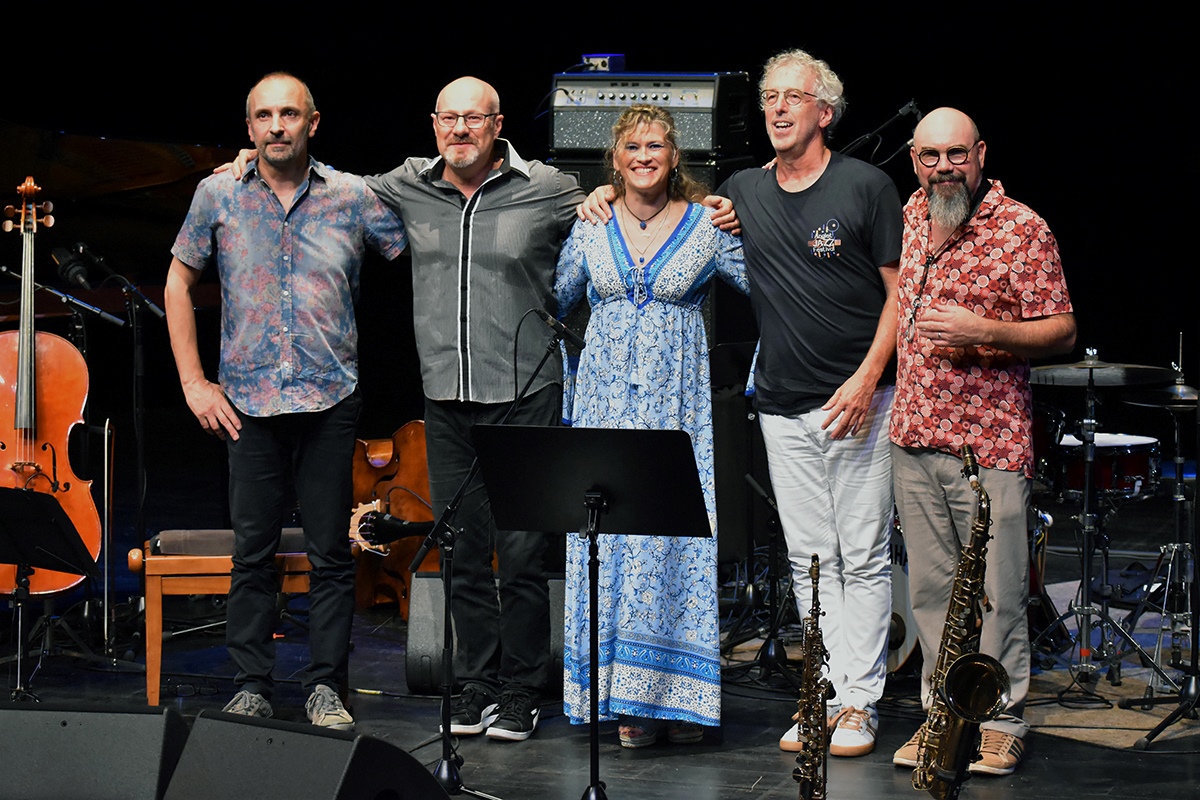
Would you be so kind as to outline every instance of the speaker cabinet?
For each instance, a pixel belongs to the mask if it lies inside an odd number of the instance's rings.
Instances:
[[[87,798],[91,800],[155,800],[163,797],[189,735],[183,719],[174,708],[87,709],[29,703],[0,705],[0,796],[30,800],[62,800],[66,798]]]
[[[197,717],[166,795],[166,800],[211,800],[215,798],[253,798],[259,800],[422,800],[448,797],[430,773],[412,756],[387,742],[363,735],[320,729],[315,726],[203,711]]]

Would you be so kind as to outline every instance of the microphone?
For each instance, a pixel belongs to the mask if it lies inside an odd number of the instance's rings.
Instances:
[[[71,250],[61,247],[57,247],[52,250],[51,256],[57,265],[57,273],[60,278],[70,283],[76,284],[86,290],[91,290],[92,286],[87,279],[88,268],[82,252],[84,246],[77,244]]]
[[[578,335],[542,308],[535,308],[534,311],[547,325],[555,331],[557,336],[561,339],[565,339],[572,345],[578,349],[584,349],[586,345],[585,341]]]
[[[918,107],[914,99],[912,99],[898,110],[898,115],[912,114],[915,116],[918,124],[923,118],[923,114]]]
[[[385,512],[372,511],[363,515],[359,525],[359,532],[371,545],[380,545],[389,543],[405,537],[414,536],[427,536],[434,526],[433,521],[413,521],[400,519]]]

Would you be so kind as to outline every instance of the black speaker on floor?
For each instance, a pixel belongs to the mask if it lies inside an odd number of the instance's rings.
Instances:
[[[441,690],[441,666],[443,643],[443,601],[442,582],[438,572],[419,572],[412,575],[405,659],[406,683],[410,691],[419,694],[438,694]],[[550,605],[550,675],[546,691],[550,694],[561,691],[562,680],[564,624],[564,579],[559,577],[549,579]]]
[[[92,800],[157,800],[164,795],[188,737],[187,726],[175,708],[150,708],[142,706],[116,710],[104,708],[87,709],[32,703],[0,704],[0,796],[30,800],[61,800],[65,798],[86,798]]]
[[[434,778],[413,756],[389,743],[368,736],[321,729],[308,725],[203,711],[195,719],[188,741],[166,794],[166,800],[213,800],[217,798],[253,798],[257,800],[431,800],[448,797]]]

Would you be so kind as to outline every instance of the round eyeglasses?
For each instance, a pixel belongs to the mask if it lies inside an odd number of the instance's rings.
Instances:
[[[960,146],[949,147],[944,153],[945,158],[951,165],[958,166],[965,164],[968,160],[971,150],[979,143],[977,142],[968,147]],[[943,156],[943,152],[935,149],[923,149],[917,153],[917,159],[924,167],[933,168],[937,167]]]
[[[795,106],[801,104],[806,96],[819,100],[820,98],[816,95],[802,90],[794,89],[785,90],[784,91],[767,89],[760,93],[760,103],[763,108],[776,105],[781,94],[787,106]]]

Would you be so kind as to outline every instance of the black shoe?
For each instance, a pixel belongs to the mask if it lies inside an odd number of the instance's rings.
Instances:
[[[493,696],[484,688],[474,684],[468,684],[454,701],[452,708],[450,730],[453,735],[475,735],[485,732],[497,719],[497,704]]]
[[[521,688],[506,688],[501,693],[497,718],[487,729],[488,738],[509,741],[522,741],[528,739],[536,728],[539,716],[540,696],[534,691]]]

